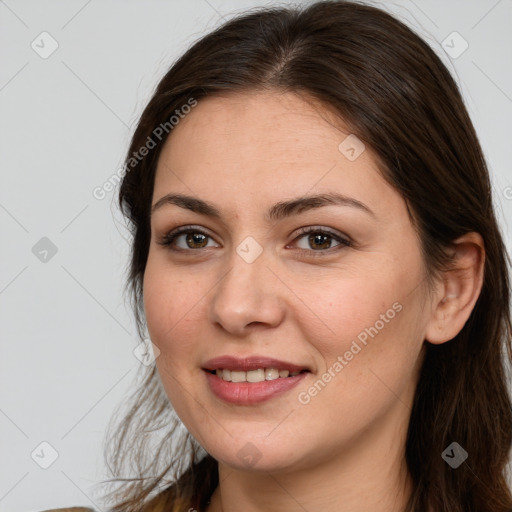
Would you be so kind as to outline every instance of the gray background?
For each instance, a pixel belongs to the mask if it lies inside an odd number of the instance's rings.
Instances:
[[[93,196],[93,190],[103,185],[121,166],[134,124],[155,85],[173,60],[201,35],[245,8],[276,2],[205,0],[169,1],[87,0],[56,1],[0,0],[0,156],[1,166],[0,209],[1,243],[0,300],[1,349],[0,366],[0,511],[27,512],[58,506],[84,505],[104,509],[94,485],[106,477],[101,445],[106,425],[115,407],[133,387],[139,370],[144,369],[133,353],[138,343],[129,305],[122,292],[127,260],[128,234],[113,203],[116,192],[110,192],[100,201]],[[429,41],[458,78],[490,166],[500,220],[510,247],[512,203],[511,147],[512,119],[512,0],[405,0],[397,2],[376,2],[405,20]],[[52,462],[53,448],[59,456],[46,470],[41,467]],[[464,47],[464,39],[469,45],[466,51],[455,57]],[[47,57],[53,43],[58,49]]]

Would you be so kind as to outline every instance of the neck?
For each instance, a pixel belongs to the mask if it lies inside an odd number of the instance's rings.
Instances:
[[[261,471],[246,471],[230,467],[219,461],[219,485],[213,494],[208,512],[233,512],[241,510],[245,512],[277,512],[301,510],[321,510],[325,512],[366,512],[373,509],[382,512],[394,512],[403,510],[412,490],[411,480],[405,464],[405,444],[407,429],[407,422],[402,410],[390,415],[385,419],[367,430],[348,447],[330,456],[319,457],[320,463],[313,465],[305,465],[300,469],[279,472]],[[404,407],[403,403],[397,402],[397,408]]]

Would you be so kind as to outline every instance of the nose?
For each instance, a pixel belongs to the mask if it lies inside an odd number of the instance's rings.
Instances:
[[[229,269],[220,280],[213,294],[210,306],[210,321],[232,334],[238,336],[243,336],[249,333],[255,327],[276,327],[283,321],[285,314],[285,298],[279,294],[284,291],[278,287],[280,282],[268,267],[263,253],[256,261],[249,263],[235,253],[231,259]]]

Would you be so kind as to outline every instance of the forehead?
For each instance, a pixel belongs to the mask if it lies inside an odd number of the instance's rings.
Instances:
[[[359,141],[364,150],[356,159],[348,158],[344,151],[347,139],[349,145],[357,141],[339,117],[312,99],[294,93],[262,92],[214,96],[199,100],[198,105],[174,127],[160,155],[155,181],[154,200],[171,191],[182,192],[224,202],[239,202],[256,195],[278,200],[285,196],[296,196],[311,192],[326,192],[333,191],[356,196],[369,203],[385,200],[382,194],[390,188],[381,175],[372,152]]]
[[[339,143],[349,132],[346,128],[342,127],[340,118],[335,125],[335,117],[319,104],[311,99],[292,93],[271,92],[267,91],[214,96],[201,99],[198,104],[172,131],[165,148],[173,159],[180,159],[187,150],[194,149],[194,153],[185,155],[189,162],[196,157],[214,156],[218,159],[226,160],[234,155],[244,163],[273,160],[277,163],[283,160],[297,162],[308,161],[322,155],[328,145],[336,150]]]

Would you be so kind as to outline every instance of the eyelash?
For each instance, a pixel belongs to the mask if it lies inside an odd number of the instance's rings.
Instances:
[[[306,235],[313,233],[327,235],[341,244],[324,250],[322,249],[317,250],[309,249],[298,249],[302,254],[307,253],[307,256],[318,257],[324,256],[345,248],[354,246],[353,242],[321,227],[313,226],[308,226],[300,229],[298,234],[293,241],[294,242]],[[183,234],[201,234],[211,239],[210,235],[201,229],[194,226],[182,226],[164,235],[161,239],[157,241],[158,244],[166,247],[170,250],[178,252],[187,252],[198,251],[200,249],[191,249],[173,248],[172,245],[179,236]]]

